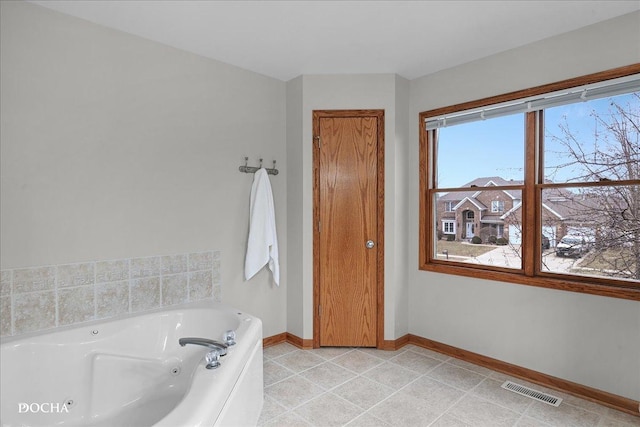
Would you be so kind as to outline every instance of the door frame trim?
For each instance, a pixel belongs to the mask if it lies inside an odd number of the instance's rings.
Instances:
[[[312,115],[313,131],[312,137],[313,157],[313,348],[320,348],[320,318],[318,308],[320,304],[320,268],[319,255],[320,251],[319,244],[320,239],[318,226],[320,213],[319,205],[320,201],[319,182],[319,165],[320,159],[316,137],[319,133],[319,119],[324,118],[377,117],[377,242],[377,290],[376,348],[383,348],[384,343],[384,221],[385,181],[384,164],[385,160],[384,139],[385,128],[384,123],[385,113],[384,109],[364,109],[362,110],[314,110]]]

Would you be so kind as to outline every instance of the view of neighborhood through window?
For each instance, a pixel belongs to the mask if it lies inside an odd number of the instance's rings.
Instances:
[[[543,162],[545,178],[552,183],[573,183],[574,185],[542,189],[543,199],[549,201],[544,206],[542,219],[543,229],[550,237],[550,247],[542,257],[543,271],[640,280],[640,180],[640,96],[640,92],[620,95],[545,109],[545,118]],[[600,183],[596,186],[574,186],[580,183]]]
[[[537,166],[543,170],[544,182],[539,182],[539,200],[536,212],[540,219],[538,230],[541,244],[540,271],[563,274],[602,277],[640,281],[640,92],[593,99],[584,96],[580,101],[542,109],[539,115],[545,126],[540,136],[541,158]],[[436,154],[434,188],[446,190],[432,192],[434,238],[433,259],[522,269],[523,221],[522,204],[525,174],[525,112],[441,127],[430,133]]]
[[[434,252],[439,259],[518,269],[522,268],[520,249],[521,238],[520,221],[521,188],[524,177],[524,113],[505,116],[446,127],[438,130],[437,149],[437,188],[460,188],[435,194],[434,204],[436,212],[435,224],[437,237]],[[513,187],[495,191],[490,188],[499,186]]]

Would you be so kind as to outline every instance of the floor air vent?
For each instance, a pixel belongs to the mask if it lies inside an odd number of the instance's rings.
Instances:
[[[509,381],[505,381],[501,387],[516,393],[553,406],[558,407],[562,401],[562,398],[557,397],[541,392],[519,384]]]

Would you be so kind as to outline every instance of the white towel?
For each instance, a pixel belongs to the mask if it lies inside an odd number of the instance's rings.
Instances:
[[[267,172],[263,167],[255,173],[251,191],[250,204],[250,225],[245,264],[245,279],[249,280],[268,263],[275,283],[279,286],[279,260],[274,205],[271,187]]]

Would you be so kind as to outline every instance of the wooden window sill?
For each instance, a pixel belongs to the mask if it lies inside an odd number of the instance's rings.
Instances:
[[[624,286],[606,285],[589,282],[587,277],[579,276],[579,280],[574,280],[563,278],[550,277],[552,274],[541,276],[527,276],[520,272],[514,272],[496,271],[479,268],[478,266],[468,267],[460,265],[447,265],[439,263],[427,263],[419,266],[420,270],[452,275],[519,284],[573,292],[585,293],[595,295],[640,301],[640,289],[631,283],[628,287]]]

